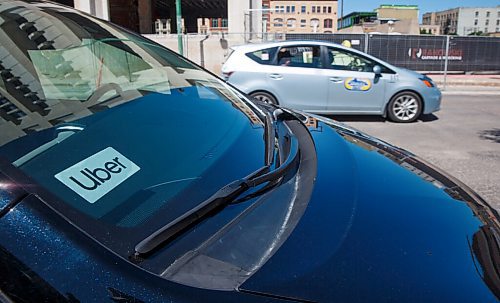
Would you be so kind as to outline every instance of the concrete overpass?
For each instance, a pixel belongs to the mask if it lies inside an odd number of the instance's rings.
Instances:
[[[58,2],[71,5],[74,1],[74,7],[92,14],[101,18],[106,19],[135,31],[143,33],[153,33],[153,20],[160,19],[168,19],[175,20],[175,0],[60,0]],[[262,16],[259,10],[262,6],[262,0],[181,0],[182,14],[185,21],[185,26],[188,33],[197,32],[197,18],[227,18],[229,25],[229,32],[237,33],[241,33],[250,31],[259,32],[261,28],[261,22]],[[172,26],[174,33],[176,30],[176,24],[172,21]]]

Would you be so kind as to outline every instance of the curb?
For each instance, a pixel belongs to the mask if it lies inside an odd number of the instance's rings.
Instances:
[[[473,95],[477,96],[481,95],[486,96],[500,96],[500,89],[498,90],[455,90],[452,88],[446,88],[448,89],[444,91],[442,90],[441,89],[442,95]]]
[[[492,82],[482,82],[462,81],[447,81],[446,85],[449,86],[463,86],[484,87],[489,87],[487,88],[499,87],[500,89],[500,82],[496,81]],[[439,87],[443,86],[445,82],[441,81],[434,81],[435,84]]]

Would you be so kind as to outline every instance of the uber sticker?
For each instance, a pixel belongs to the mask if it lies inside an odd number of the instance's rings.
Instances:
[[[70,167],[55,175],[56,178],[90,203],[94,203],[99,199],[140,170],[138,166],[110,146],[94,155]]]
[[[344,83],[347,90],[358,91],[368,91],[371,87],[372,85],[370,80],[369,79],[351,78],[347,78]]]

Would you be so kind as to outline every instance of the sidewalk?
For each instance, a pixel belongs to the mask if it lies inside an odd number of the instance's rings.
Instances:
[[[454,93],[461,94],[475,94],[500,95],[500,75],[455,75],[447,75],[446,82],[446,89],[442,93],[450,94]],[[433,80],[439,88],[443,90],[444,86],[444,75],[429,74],[428,76],[433,79]]]

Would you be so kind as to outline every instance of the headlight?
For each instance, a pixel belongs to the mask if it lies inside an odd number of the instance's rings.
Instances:
[[[426,86],[430,88],[435,87],[434,83],[433,83],[432,79],[425,75],[423,75],[421,76],[423,77],[419,78]]]

